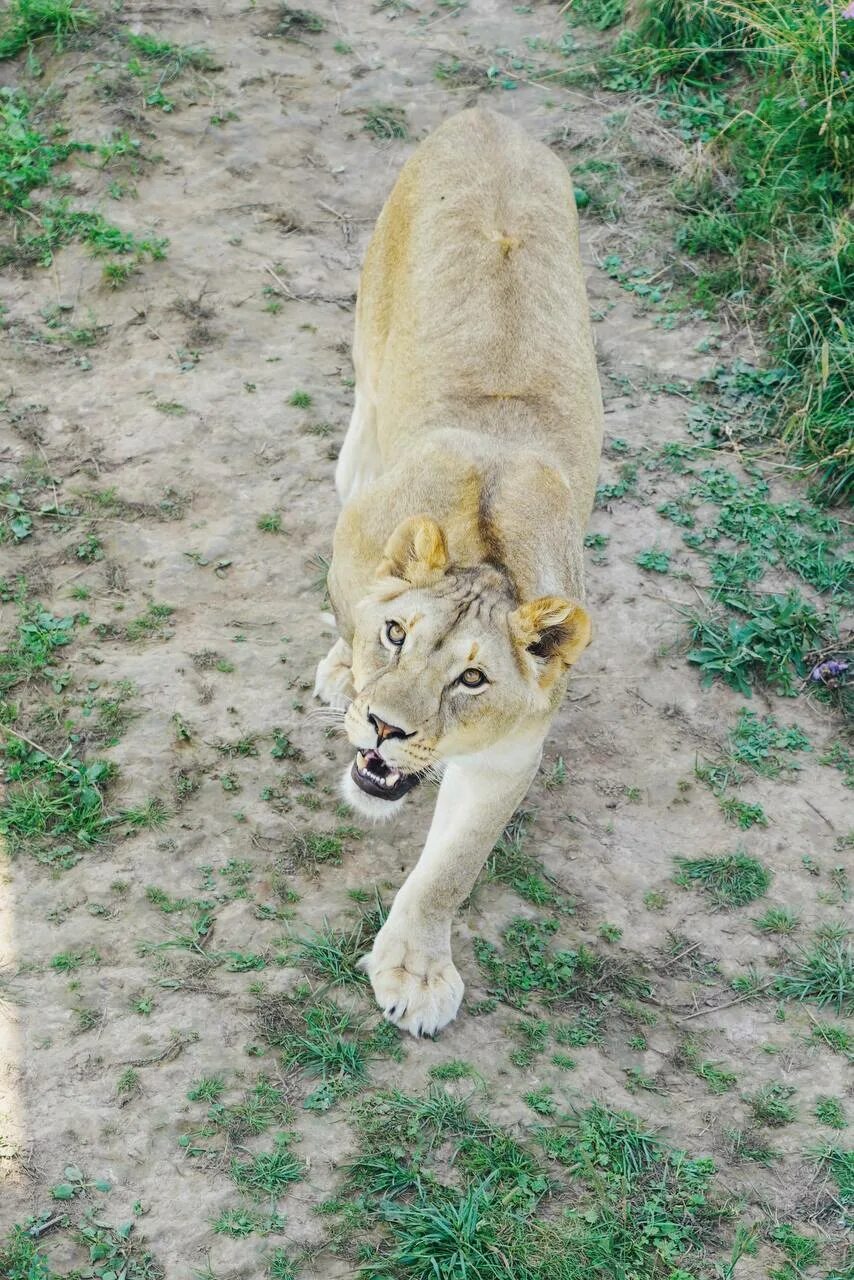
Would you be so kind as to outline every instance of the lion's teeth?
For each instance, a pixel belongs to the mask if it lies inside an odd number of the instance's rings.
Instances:
[[[364,754],[359,750],[356,755],[356,762],[357,766],[361,771],[365,771],[366,765],[366,760]]]
[[[398,771],[392,771],[387,777],[385,781],[385,786],[389,788],[395,786],[399,783],[401,776]]]

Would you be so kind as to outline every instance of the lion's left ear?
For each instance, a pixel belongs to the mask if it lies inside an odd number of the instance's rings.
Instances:
[[[385,547],[383,557],[377,568],[377,577],[392,577],[405,580],[415,587],[427,586],[444,574],[449,562],[445,536],[437,522],[426,514],[406,518],[393,532]]]
[[[547,660],[558,657],[565,666],[571,666],[590,642],[592,630],[590,616],[579,603],[548,595],[523,605],[509,615],[511,632],[518,644],[539,658]]]

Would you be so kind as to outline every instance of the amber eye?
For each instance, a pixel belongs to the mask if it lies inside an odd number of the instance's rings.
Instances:
[[[385,624],[385,638],[392,646],[398,648],[402,646],[406,637],[406,631],[397,621],[390,621]]]
[[[467,668],[459,677],[459,683],[469,689],[474,689],[482,687],[487,683],[487,679],[483,672],[475,668]]]

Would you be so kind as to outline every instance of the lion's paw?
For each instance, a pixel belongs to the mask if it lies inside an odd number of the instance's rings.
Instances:
[[[432,1036],[456,1017],[464,991],[464,985],[449,952],[434,956],[404,941],[383,940],[379,934],[373,951],[361,959],[359,966],[369,975],[377,1002],[388,1020],[414,1036]]]
[[[345,710],[355,694],[352,676],[352,650],[345,640],[339,638],[324,658],[318,663],[314,688],[314,696],[336,709]]]

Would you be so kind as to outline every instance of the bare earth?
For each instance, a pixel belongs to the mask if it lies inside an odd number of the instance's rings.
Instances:
[[[344,1105],[323,1113],[301,1107],[317,1081],[246,1052],[258,1042],[252,984],[283,993],[305,980],[300,969],[278,963],[292,937],[355,919],[354,888],[390,897],[420,850],[434,795],[425,787],[400,825],[344,836],[340,858],[313,864],[300,837],[341,828],[336,786],[350,749],[310,704],[314,667],[331,643],[317,586],[337,513],[331,474],[352,405],[350,342],[360,257],[387,190],[418,138],[479,94],[436,79],[435,63],[453,53],[488,66],[499,47],[530,56],[525,37],[556,40],[566,27],[555,5],[519,12],[494,0],[472,0],[466,9],[369,10],[356,0],[320,7],[328,28],[294,42],[272,35],[277,11],[225,1],[207,6],[127,5],[124,24],[211,50],[223,69],[177,82],[174,113],[140,109],[139,97],[99,100],[98,39],[45,62],[77,139],[128,127],[149,159],[130,180],[138,198],[107,199],[108,172],[75,165],[72,196],[129,228],[169,237],[167,259],[143,267],[121,291],[104,288],[100,263],[72,245],[47,269],[7,276],[0,376],[2,471],[13,476],[35,454],[79,516],[1,549],[3,578],[24,571],[54,615],[85,610],[91,621],[60,656],[74,684],[36,695],[65,712],[84,735],[76,750],[114,760],[121,773],[107,804],[112,813],[160,797],[171,812],[167,823],[88,850],[68,871],[53,870],[23,855],[0,869],[0,1137],[0,1231],[45,1209],[68,1164],[113,1184],[100,1212],[116,1223],[141,1206],[139,1231],[170,1279],[210,1267],[214,1276],[262,1277],[270,1247],[323,1241],[327,1226],[314,1210],[339,1184],[354,1141]],[[755,693],[751,708],[800,725],[814,745],[795,783],[755,777],[746,790],[771,821],[744,833],[729,825],[693,766],[720,751],[745,700],[721,683],[705,689],[685,659],[679,604],[698,604],[678,527],[656,515],[656,505],[679,490],[670,472],[649,472],[637,495],[595,512],[592,529],[611,535],[588,569],[595,641],[579,664],[528,803],[533,815],[524,845],[577,907],[559,917],[561,946],[590,942],[652,983],[645,1052],[626,1044],[637,1023],[614,1005],[601,1043],[573,1050],[578,1069],[563,1073],[542,1055],[521,1071],[508,1058],[520,1012],[502,1003],[483,1017],[469,1012],[490,990],[471,948],[476,935],[497,944],[513,917],[550,914],[485,876],[456,927],[455,956],[468,990],[459,1018],[434,1042],[400,1041],[404,1057],[371,1062],[369,1086],[423,1091],[429,1068],[452,1058],[469,1061],[487,1081],[483,1108],[520,1138],[538,1121],[521,1095],[549,1084],[560,1109],[597,1099],[636,1112],[672,1144],[716,1160],[723,1188],[745,1199],[748,1220],[766,1209],[826,1237],[831,1258],[841,1231],[826,1178],[803,1155],[817,1135],[811,1111],[816,1096],[845,1094],[844,1059],[807,1045],[812,1012],[791,1002],[779,1022],[773,998],[739,1001],[728,981],[749,967],[780,972],[780,941],[750,924],[770,904],[798,910],[802,934],[851,910],[831,888],[851,810],[839,773],[816,762],[836,730],[827,707]],[[663,216],[652,206],[639,218],[629,189],[623,222],[581,221],[606,407],[606,433],[637,449],[685,439],[686,396],[658,389],[754,351],[747,332],[723,334],[685,316],[669,331],[600,268],[607,253],[654,254]],[[179,1142],[201,1115],[186,1091],[202,1075],[247,1088],[261,1071],[284,1082],[309,1171],[277,1203],[286,1221],[278,1236],[234,1239],[212,1232],[213,1219],[240,1200],[223,1164],[190,1157]],[[482,95],[574,162],[600,152],[620,101],[527,82],[524,68],[515,88]],[[732,912],[715,912],[705,894],[673,885],[673,856],[730,853],[740,845],[774,872],[767,899]],[[724,1133],[747,1122],[743,1095],[774,1079],[797,1088],[798,1120],[771,1135],[782,1159],[770,1168],[731,1162]],[[133,719],[114,747],[99,746],[82,705],[131,680]],[[197,949],[150,949],[186,931],[192,914],[165,914],[145,893],[215,902],[213,927]],[[688,1031],[700,1039],[703,1057],[736,1073],[738,1085],[716,1097],[674,1052]],[[99,343],[86,353],[46,331],[39,312],[60,302],[66,323],[106,326]],[[409,139],[380,139],[364,129],[363,109],[381,103],[404,109]],[[128,642],[121,630],[154,602],[174,610],[150,635]],[[320,1250],[304,1275],[351,1277],[356,1262]],[[634,556],[653,545],[672,550],[670,575],[644,574]],[[708,983],[668,945],[668,931],[720,971]],[[90,531],[103,542],[104,559],[82,563],[74,549]],[[737,1275],[766,1276],[772,1255],[764,1243]],[[663,1092],[628,1092],[626,1067],[652,1077]],[[64,1237],[50,1257],[57,1269],[83,1262]],[[129,1097],[117,1094],[117,1080],[130,1064],[140,1077]],[[266,967],[242,972],[227,954],[259,955]],[[50,966],[60,952],[85,957],[72,974]],[[227,756],[219,747],[249,737],[255,754]],[[81,495],[113,489],[122,502],[98,506]],[[301,756],[271,756],[277,730]],[[640,155],[658,126],[637,117]],[[264,513],[281,513],[281,533],[257,528]],[[621,456],[605,457],[602,478],[615,479]],[[604,923],[623,931],[614,943],[596,936]],[[366,991],[348,999],[375,1018]],[[307,408],[288,403],[297,390],[311,395]]]

